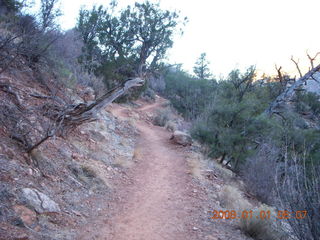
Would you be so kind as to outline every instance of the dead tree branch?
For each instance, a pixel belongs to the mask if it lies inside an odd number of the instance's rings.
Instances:
[[[122,85],[115,88],[105,94],[92,103],[82,103],[75,105],[68,105],[58,113],[56,118],[52,126],[47,131],[46,135],[40,140],[29,148],[27,150],[28,154],[48,139],[54,136],[65,136],[71,131],[80,125],[84,123],[93,121],[97,119],[97,114],[104,108],[118,98],[126,93],[130,88],[135,87],[141,86],[144,84],[144,80],[140,78],[135,78],[130,80],[129,80]]]
[[[309,72],[302,77],[300,78],[293,84],[289,87],[284,90],[270,105],[268,109],[265,111],[268,115],[272,115],[274,113],[278,113],[279,111],[277,109],[281,108],[282,105],[286,103],[285,102],[291,101],[297,89],[301,88],[306,82],[308,79],[312,79],[314,74],[319,71],[320,71],[320,65],[317,66],[309,71]]]
[[[277,72],[280,83],[283,88],[286,84],[284,80],[283,75],[281,69],[282,71],[282,66],[279,67],[279,69],[277,65],[275,65],[275,68]]]
[[[316,53],[317,54],[313,57],[310,56],[308,52],[307,51],[307,56],[310,62],[312,70],[314,67],[314,62],[317,57],[320,53],[320,52]]]
[[[56,96],[47,96],[36,93],[30,93],[32,94],[28,94],[32,97],[42,99],[48,99],[58,102],[56,103],[65,104],[65,102],[60,98]]]
[[[299,59],[298,61],[294,60],[293,55],[291,58],[291,61],[293,61],[299,73],[300,78],[302,78],[302,76],[303,76],[299,66]]]
[[[19,96],[12,88],[10,84],[6,83],[0,83],[0,89],[5,92],[13,96],[14,96],[16,103],[18,106],[19,107],[23,106],[21,105],[21,101]]]

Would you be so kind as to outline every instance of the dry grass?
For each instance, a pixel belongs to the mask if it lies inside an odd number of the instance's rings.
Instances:
[[[228,209],[239,211],[247,210],[251,210],[253,206],[245,199],[244,198],[238,188],[235,187],[230,185],[225,185],[221,190],[220,194],[219,194],[221,206]]]
[[[156,113],[153,120],[153,123],[158,126],[164,127],[168,121],[172,119],[173,118],[171,109],[169,108],[165,108],[163,109],[159,109]]]
[[[235,175],[232,171],[223,166],[215,160],[210,160],[210,162],[211,166],[216,173],[218,173],[219,177],[223,178],[226,181],[230,181]]]
[[[104,185],[111,189],[112,187],[107,177],[108,175],[105,164],[101,163],[100,161],[90,160],[90,165],[87,163],[81,166],[82,170],[84,174],[83,174],[82,178],[88,178],[82,180],[89,180],[89,178],[93,178],[100,179]]]
[[[261,205],[260,207],[254,208],[252,204],[247,200],[243,196],[241,191],[237,187],[229,185],[225,185],[222,189],[219,196],[220,200],[221,206],[228,209],[237,211],[237,214],[242,214],[243,211],[252,211],[252,218],[242,218],[238,220],[237,224],[240,230],[248,236],[254,239],[259,240],[277,240],[286,239],[281,231],[277,227],[274,223],[275,217],[275,210],[267,205]],[[270,211],[270,219],[264,219],[260,218],[260,211]]]
[[[133,162],[129,160],[127,159],[129,158],[123,157],[117,157],[113,163],[113,166],[121,168],[130,168],[132,166]]]
[[[134,151],[133,158],[133,159],[137,160],[141,159],[142,155],[141,150],[139,147],[136,147]]]
[[[204,168],[202,163],[201,160],[201,156],[197,154],[194,153],[190,155],[192,156],[188,156],[187,160],[189,168],[189,173],[194,177],[200,180],[203,180],[204,178],[202,174]]]
[[[171,102],[169,100],[165,100],[161,105],[162,107],[166,108],[171,106]]]
[[[284,235],[275,224],[274,219],[275,221],[276,217],[275,209],[272,208],[266,205],[261,205],[260,207],[253,209],[254,216],[252,218],[244,219],[240,219],[239,224],[240,229],[247,235],[253,238],[253,239],[266,240],[274,240],[287,239],[287,236]],[[267,212],[270,211],[270,219],[262,219],[259,215],[261,211]]]

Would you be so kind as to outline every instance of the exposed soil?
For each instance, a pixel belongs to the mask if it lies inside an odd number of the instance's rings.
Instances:
[[[163,104],[164,100],[160,98],[153,104],[144,103],[141,107],[134,110],[115,104],[109,109],[112,114],[123,120],[136,118],[135,125],[139,132],[138,142],[135,153],[134,164],[125,171],[125,176],[114,179],[113,185],[116,190],[115,195],[106,213],[81,231],[80,239],[135,240],[190,240],[209,239],[213,240],[232,239],[244,239],[238,234],[230,233],[236,230],[226,223],[220,222],[215,227],[208,212],[217,202],[209,202],[210,195],[205,186],[196,181],[190,173],[190,167],[186,159],[189,152],[187,148],[173,144],[170,140],[171,133],[161,127],[155,126],[150,122],[150,115]],[[218,234],[218,228],[225,229]]]
[[[189,194],[193,190],[190,181],[190,177],[187,173],[187,168],[186,163],[183,157],[176,147],[169,142],[170,134],[162,128],[151,125],[144,121],[137,121],[136,126],[140,132],[139,142],[137,148],[137,159],[138,163],[133,170],[132,175],[133,185],[121,189],[121,194],[125,199],[119,211],[119,215],[111,219],[112,235],[111,239],[123,240],[134,239],[152,239],[156,240],[165,239],[199,239],[196,231],[192,230],[195,223],[189,221],[197,215],[197,208]],[[138,110],[143,113],[156,109],[161,102],[155,104],[144,106]],[[116,114],[123,116],[119,110]]]
[[[135,165],[127,171],[129,182],[122,179],[118,179],[117,185],[117,200],[113,203],[111,208],[113,212],[112,216],[100,230],[97,239],[133,240],[184,239],[199,239],[197,231],[192,228],[197,224],[193,221],[199,213],[197,209],[197,204],[194,204],[195,199],[190,195],[193,190],[191,179],[187,172],[187,165],[180,147],[170,143],[170,133],[163,128],[159,127],[153,125],[142,117],[142,120],[136,121],[136,126],[139,132],[139,138],[135,153]],[[138,109],[139,116],[147,115],[151,112],[158,108],[162,101],[158,101],[154,104],[145,105]],[[118,105],[113,105],[111,112],[116,116],[122,119],[128,118],[128,113],[127,109]],[[84,235],[83,240],[89,235]]]

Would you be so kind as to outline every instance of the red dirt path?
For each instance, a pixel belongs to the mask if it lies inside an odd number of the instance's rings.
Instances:
[[[177,240],[194,239],[199,239],[193,227],[195,223],[192,222],[193,215],[197,214],[194,204],[190,200],[189,194],[192,190],[190,185],[191,176],[187,174],[187,163],[183,157],[179,147],[173,145],[169,142],[170,134],[165,129],[151,125],[147,122],[143,120],[136,121],[136,126],[140,133],[136,153],[136,157],[137,163],[129,176],[133,179],[133,184],[122,188],[120,194],[125,200],[120,207],[119,214],[115,216],[108,222],[111,223],[111,236],[105,239],[124,240],[148,240],[173,239]],[[140,116],[148,112],[152,112],[158,108],[163,102],[160,100],[155,103],[142,106],[137,111]],[[118,106],[112,109],[113,114],[121,118],[126,118],[126,111]]]

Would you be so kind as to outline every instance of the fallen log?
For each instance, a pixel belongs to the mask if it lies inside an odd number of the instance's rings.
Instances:
[[[93,102],[75,104],[69,105],[60,110],[56,116],[58,116],[54,120],[52,126],[48,130],[45,136],[40,140],[27,149],[28,154],[33,150],[39,146],[48,139],[54,136],[65,136],[71,131],[80,125],[87,122],[95,121],[97,118],[97,113],[118,98],[126,93],[130,88],[142,86],[144,84],[144,80],[140,78],[135,78],[127,81],[122,85],[116,87],[97,99]]]

